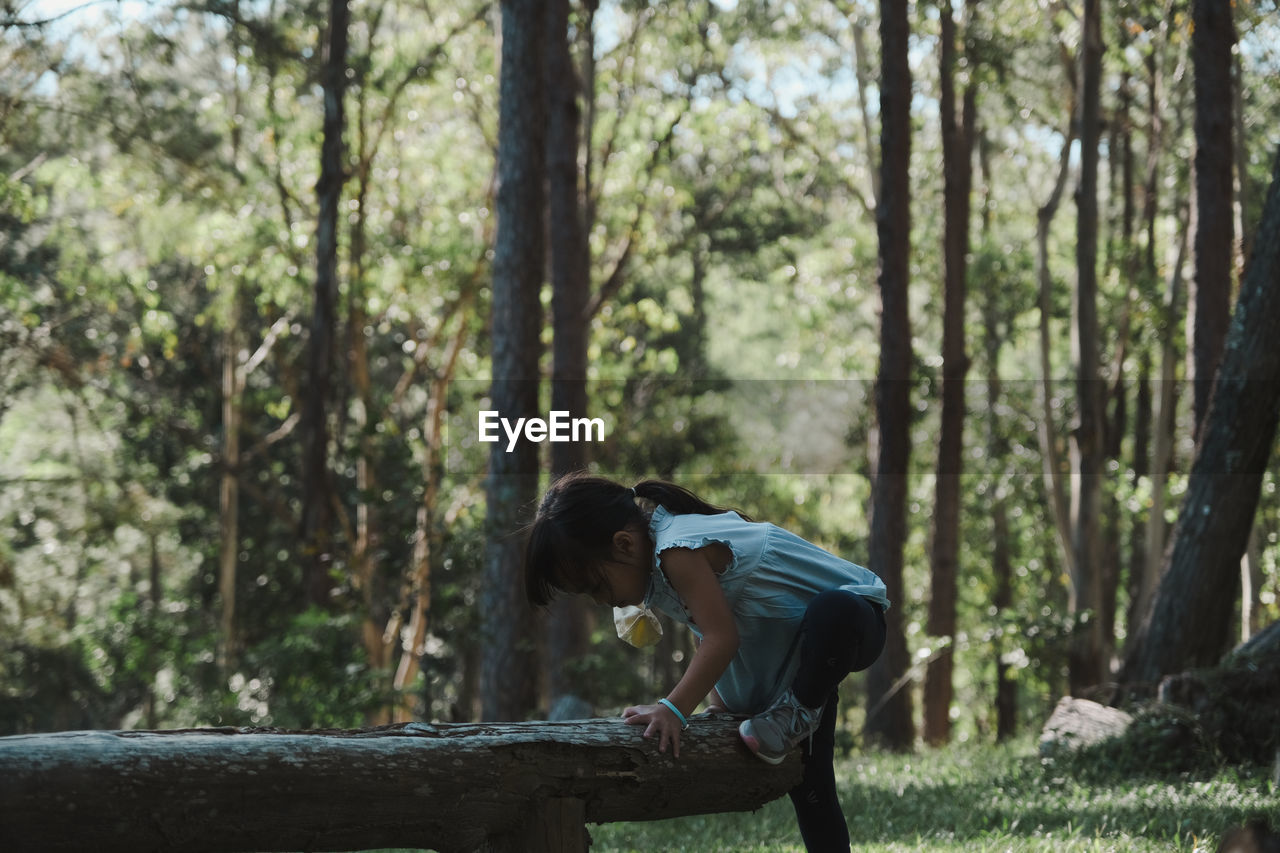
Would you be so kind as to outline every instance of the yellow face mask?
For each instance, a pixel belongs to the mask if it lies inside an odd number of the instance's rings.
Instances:
[[[645,648],[655,645],[661,638],[663,631],[657,615],[648,609],[629,605],[614,608],[614,621],[618,636],[627,643],[637,648]]]

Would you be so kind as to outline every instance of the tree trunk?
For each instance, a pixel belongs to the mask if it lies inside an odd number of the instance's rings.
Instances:
[[[945,7],[941,19],[941,108],[944,181],[944,291],[942,404],[933,523],[930,596],[927,629],[932,642],[944,644],[927,666],[923,692],[923,732],[926,743],[937,746],[946,744],[950,739],[954,660],[952,648],[957,628],[956,597],[959,550],[959,524],[965,412],[965,378],[969,368],[965,337],[973,142],[976,106],[976,85],[966,85],[960,116],[957,112],[955,87],[956,29],[950,8]],[[970,74],[976,61],[969,56]]]
[[[906,3],[885,0],[881,5],[882,78],[881,83],[881,193],[877,214],[880,262],[879,287],[882,302],[880,351],[876,392],[876,403],[879,441],[874,475],[868,565],[885,581],[893,605],[887,613],[887,649],[869,671],[867,735],[893,750],[911,749],[915,735],[910,688],[903,689],[910,663],[903,622],[903,551],[906,538],[906,480],[909,457],[911,411],[909,393],[912,365],[908,296],[910,240],[909,180],[911,79],[908,57],[910,33]]]
[[[1246,548],[1241,560],[1240,569],[1241,587],[1240,624],[1239,642],[1244,643],[1249,641],[1260,626],[1259,621],[1261,600],[1260,595],[1264,581],[1262,558],[1262,550],[1257,523],[1251,530]]]
[[[233,289],[224,340],[222,375],[223,464],[221,470],[219,497],[219,594],[221,607],[220,622],[219,669],[225,678],[235,664],[236,654],[236,625],[235,621],[236,585],[239,545],[239,494],[241,387],[238,368],[239,344],[238,324],[240,291],[238,285]]]
[[[1188,250],[1188,204],[1180,203],[1174,245],[1166,250],[1168,274],[1160,326],[1161,360],[1156,399],[1151,462],[1151,482],[1152,502],[1147,521],[1147,559],[1136,606],[1136,618],[1139,622],[1149,605],[1158,583],[1168,541],[1164,510],[1168,476],[1174,469],[1177,407],[1181,383],[1177,377],[1179,358],[1175,330],[1183,310],[1185,261]],[[1145,274],[1153,280],[1159,275],[1156,258],[1159,189],[1166,180],[1161,161],[1165,138],[1179,139],[1183,135],[1185,118],[1180,101],[1170,104],[1161,53],[1168,47],[1167,25],[1161,24],[1160,49],[1153,45],[1147,57],[1149,122],[1143,214],[1147,243],[1144,262]],[[1169,134],[1165,133],[1165,119],[1171,113],[1175,123]],[[1129,637],[1136,637],[1137,627],[1130,625]]]
[[[431,574],[432,546],[436,536],[436,513],[441,479],[440,462],[447,389],[455,373],[457,361],[467,336],[468,324],[466,313],[470,297],[464,296],[458,311],[458,326],[440,369],[432,379],[423,424],[424,450],[423,467],[423,496],[417,511],[412,564],[404,604],[410,615],[392,685],[397,694],[396,721],[403,722],[413,719],[415,698],[409,691],[421,669],[421,659],[425,652],[431,601]],[[399,634],[399,624],[383,636],[384,647]]]
[[[580,88],[569,45],[569,0],[551,0],[547,5],[547,94],[549,111],[547,128],[548,208],[553,332],[551,410],[568,412],[572,418],[587,416],[587,358],[589,323],[587,308],[590,293],[589,252],[584,226],[578,157],[581,116],[577,99]],[[582,596],[561,596],[553,602],[548,623],[548,661],[550,705],[563,695],[583,690],[572,683],[571,664],[585,654],[589,644],[588,609]],[[558,442],[550,445],[552,479],[585,468],[588,463],[586,442]]]
[[[73,732],[0,738],[0,833],[9,851],[120,851],[178,849],[191,851],[338,850],[401,847],[454,851],[502,848],[503,838],[515,839],[523,851],[580,850],[586,846],[537,846],[529,831],[531,824],[583,841],[586,822],[636,821],[715,812],[753,810],[790,790],[802,775],[800,749],[775,768],[760,761],[741,746],[734,718],[697,717],[683,736],[678,761],[642,737],[642,730],[615,719],[500,725],[404,725],[352,731],[298,732],[244,729],[214,729],[159,732]]]
[[[1253,189],[1248,166],[1250,161],[1244,119],[1243,74],[1241,51],[1233,51],[1233,72],[1232,88],[1235,171],[1236,185],[1234,212],[1237,224],[1238,273],[1242,280],[1245,261],[1253,254],[1253,234],[1247,218],[1253,193]]]
[[[1102,602],[1100,507],[1103,448],[1103,389],[1099,367],[1100,345],[1097,310],[1098,170],[1101,121],[1100,100],[1102,45],[1100,0],[1084,0],[1081,88],[1081,173],[1077,196],[1077,280],[1072,341],[1076,364],[1077,418],[1071,450],[1073,480],[1072,505],[1072,548],[1075,572],[1073,580],[1074,615],[1090,614],[1087,621],[1078,622],[1073,635],[1069,666],[1071,690],[1074,696],[1104,682],[1107,676],[1100,617]]]
[[[1154,421],[1153,416],[1151,388],[1151,356],[1144,348],[1141,357],[1139,372],[1133,438],[1132,486],[1136,492],[1139,485],[1150,477],[1150,438]],[[1140,511],[1133,514],[1127,576],[1126,591],[1129,603],[1125,618],[1126,636],[1132,636],[1137,628],[1139,613],[1137,603],[1141,593],[1141,586],[1147,558],[1147,537],[1149,518]]]
[[[1049,260],[1049,237],[1052,224],[1059,208],[1070,170],[1070,152],[1075,140],[1075,124],[1073,115],[1064,134],[1057,178],[1049,199],[1037,210],[1036,261],[1038,289],[1039,339],[1038,349],[1041,379],[1041,408],[1037,431],[1045,483],[1058,541],[1068,577],[1075,577],[1072,549],[1069,501],[1063,475],[1063,461],[1054,402],[1054,381],[1051,361],[1052,335],[1053,278]]]
[[[1162,331],[1161,363],[1156,404],[1151,469],[1152,501],[1148,516],[1146,561],[1135,608],[1139,620],[1146,611],[1158,585],[1166,548],[1165,493],[1173,461],[1178,382],[1176,376],[1178,358],[1174,336],[1174,318],[1180,313],[1183,296],[1183,270],[1187,248],[1186,227],[1179,229],[1176,258],[1170,269],[1163,312],[1165,321]],[[1128,635],[1133,637],[1137,626],[1133,624]]]
[[[546,24],[543,3],[533,0],[503,0],[502,11],[497,217],[492,295],[492,405],[504,418],[537,417],[542,318],[539,294],[543,279],[545,255],[543,220],[546,193],[545,98],[543,47]],[[537,445],[522,438],[510,453],[503,442],[493,444],[486,487],[486,550],[484,576],[482,636],[485,646],[481,681],[482,715],[484,720],[521,719],[537,704],[537,621],[522,592],[522,544],[517,534],[537,499],[539,467]]]
[[[868,104],[867,91],[869,87],[867,61],[868,53],[865,43],[865,33],[866,27],[858,10],[854,9],[851,4],[850,20],[854,52],[853,61],[857,96],[865,149],[868,153],[869,169],[871,184],[871,198],[878,209],[880,203],[881,171],[874,161],[875,140],[872,128],[872,119]]]
[[[380,671],[390,664],[381,628],[385,615],[379,612],[383,592],[378,569],[380,548],[377,492],[377,475],[371,425],[375,416],[375,402],[369,362],[369,348],[366,268],[367,240],[367,204],[373,160],[377,146],[376,137],[370,141],[366,119],[366,90],[361,86],[355,123],[357,163],[349,251],[350,280],[348,289],[347,334],[350,375],[356,402],[352,407],[357,449],[355,525],[350,560],[353,586],[360,596],[362,614],[361,637],[370,666]],[[387,714],[366,720],[371,724],[389,722]]]
[[[1228,643],[1241,556],[1246,547],[1264,473],[1280,419],[1280,349],[1274,344],[1280,335],[1280,159],[1278,155],[1255,247],[1234,315],[1163,578],[1126,659],[1124,682],[1138,691],[1168,673],[1216,663]]]
[[[1193,379],[1195,436],[1199,435],[1200,426],[1208,406],[1213,378],[1222,354],[1228,326],[1234,251],[1232,108],[1232,49],[1235,41],[1231,5],[1220,0],[1193,0],[1191,46],[1194,69],[1196,151],[1194,157],[1195,188],[1194,269],[1188,306],[1188,324],[1191,335],[1189,378]]]
[[[307,602],[315,606],[327,607],[331,585],[331,485],[328,464],[328,432],[327,423],[337,288],[339,210],[345,178],[343,141],[349,8],[347,0],[331,0],[328,38],[322,72],[324,111],[320,177],[317,186],[319,215],[316,239],[317,263],[313,312],[308,345],[308,380],[303,419],[305,455],[303,467],[303,497],[301,539],[305,554]]]
[[[983,306],[984,338],[987,367],[986,385],[987,435],[986,442],[987,460],[990,467],[991,545],[991,564],[995,582],[992,600],[999,626],[1004,624],[1003,617],[1013,605],[1013,569],[1009,544],[1007,461],[1009,452],[1008,441],[1004,438],[999,415],[1002,405],[1002,384],[998,369],[1000,353],[1011,318],[1002,315],[998,282],[985,290],[986,297]],[[1005,656],[1007,644],[1000,629],[995,634],[995,661],[997,741],[1003,742],[1017,734],[1017,685]]]

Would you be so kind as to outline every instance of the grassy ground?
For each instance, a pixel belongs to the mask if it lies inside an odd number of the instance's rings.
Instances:
[[[1087,780],[1065,768],[1042,765],[1029,742],[1009,748],[954,748],[905,756],[882,754],[855,755],[836,764],[854,851],[925,851],[929,853],[955,853],[975,851],[1118,851],[1140,853],[1147,851],[1214,851],[1224,830],[1261,815],[1280,825],[1280,792],[1265,771],[1226,770],[1213,777],[1111,778],[1092,772]],[[784,797],[753,814],[712,815],[661,821],[590,826],[594,851],[770,851],[803,851],[789,802]]]

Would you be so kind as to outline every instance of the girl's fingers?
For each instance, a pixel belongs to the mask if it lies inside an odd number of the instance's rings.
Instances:
[[[678,730],[673,730],[663,725],[663,720],[660,715],[652,712],[643,712],[635,708],[628,708],[624,713],[624,722],[630,725],[646,725],[642,737],[649,739],[657,735],[659,752],[665,753],[669,744],[672,748],[674,758],[679,758],[680,735]]]

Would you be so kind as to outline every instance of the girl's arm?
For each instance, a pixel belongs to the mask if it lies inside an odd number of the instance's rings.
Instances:
[[[738,651],[739,639],[736,622],[712,565],[709,546],[698,549],[673,548],[663,552],[660,559],[662,569],[701,633],[702,640],[683,676],[666,698],[687,718],[703,698],[709,695]],[[628,707],[623,715],[629,724],[647,724],[645,736],[659,735],[659,751],[664,751],[669,741],[677,758],[681,721],[664,705]]]

